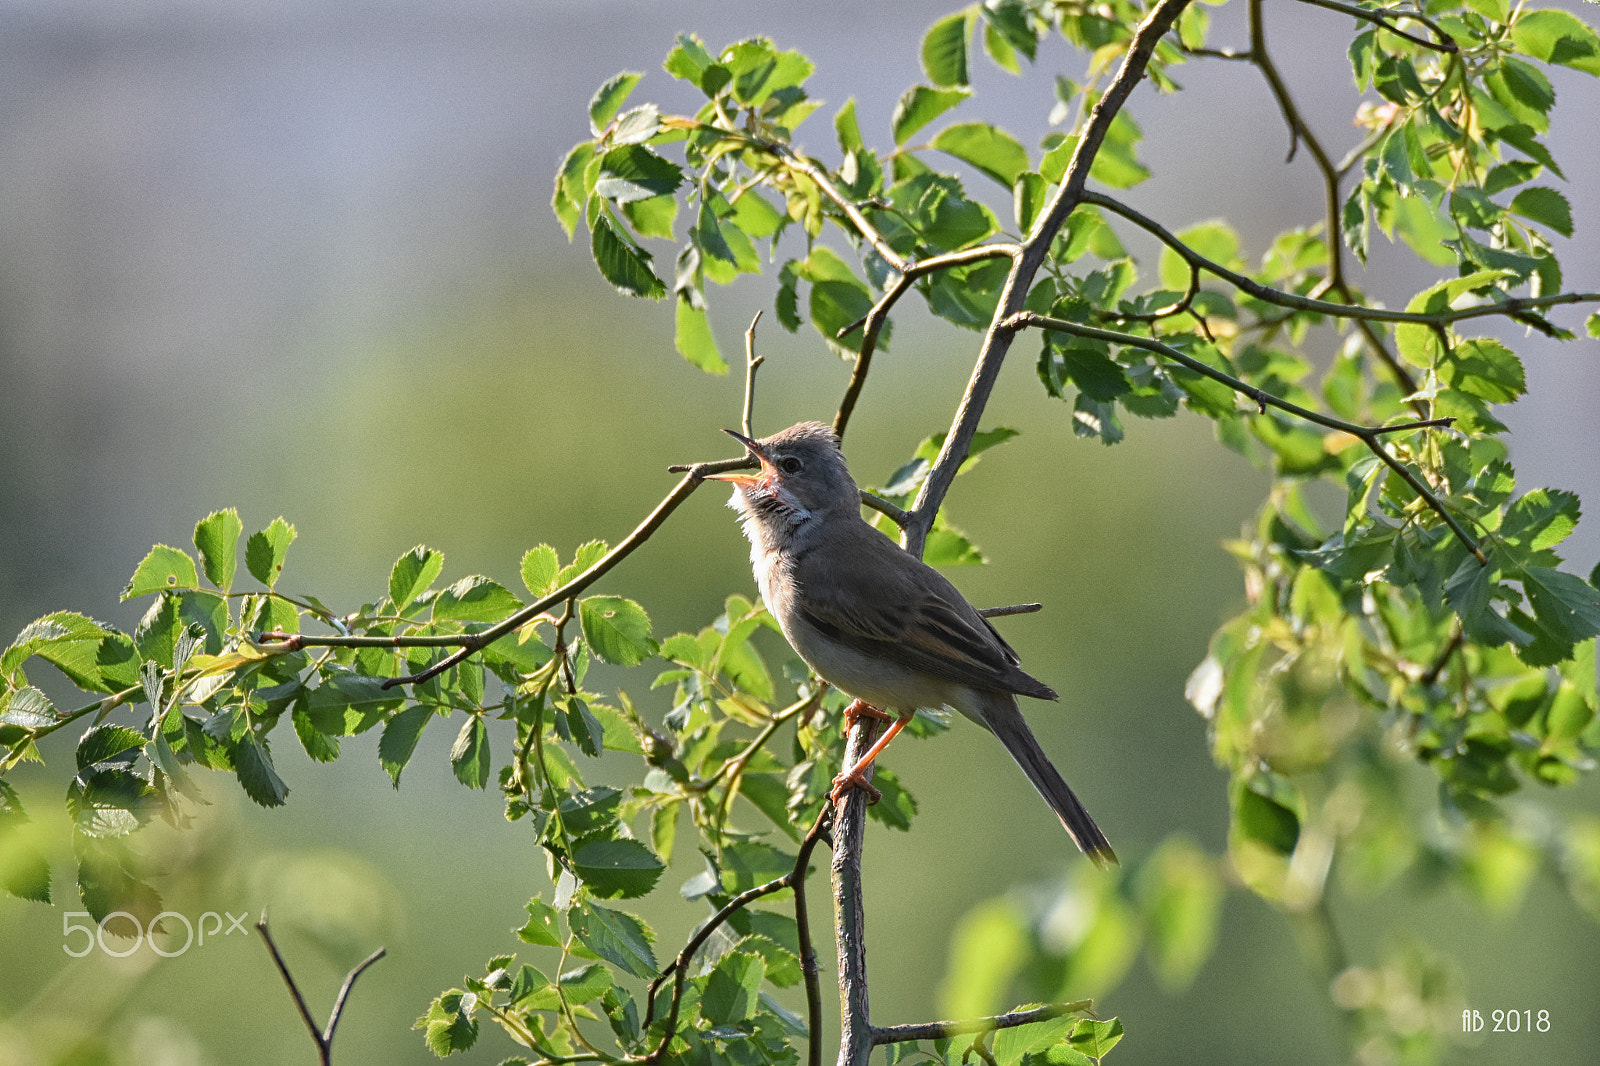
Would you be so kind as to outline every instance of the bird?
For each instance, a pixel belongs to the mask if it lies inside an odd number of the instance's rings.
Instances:
[[[862,773],[920,708],[951,707],[996,736],[1058,817],[1081,851],[1101,867],[1118,862],[1109,841],[1046,756],[1020,712],[1017,695],[1055,701],[1057,693],[1021,669],[1018,656],[983,615],[945,577],[862,519],[860,491],[850,474],[836,434],[820,422],[803,422],[761,440],[727,429],[761,465],[758,472],[705,473],[704,478],[733,484],[731,501],[751,546],[752,567],[764,602],[792,647],[817,675],[855,700],[846,711],[847,727],[859,716],[896,720],[858,762],[835,778],[834,801],[852,786],[870,787]]]

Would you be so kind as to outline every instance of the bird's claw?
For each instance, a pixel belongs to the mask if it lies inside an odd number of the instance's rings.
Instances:
[[[866,792],[868,799],[868,805],[874,805],[881,800],[883,794],[868,781],[862,768],[842,773],[834,778],[833,787],[829,794],[830,801],[835,804],[844,799],[850,789],[859,788]]]
[[[856,699],[843,710],[843,719],[846,732],[850,731],[862,719],[873,719],[883,721],[893,721],[896,717],[885,712],[860,699]]]

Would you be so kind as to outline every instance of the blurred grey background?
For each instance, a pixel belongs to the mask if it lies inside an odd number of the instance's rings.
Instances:
[[[187,545],[194,522],[214,508],[238,506],[248,533],[282,514],[299,529],[284,583],[348,610],[378,595],[393,559],[420,541],[446,550],[446,579],[483,571],[513,587],[525,547],[623,536],[671,485],[666,463],[725,455],[740,382],[703,376],[672,352],[670,307],[615,295],[547,209],[552,173],[569,145],[588,136],[585,103],[601,81],[622,69],[650,71],[635,98],[696,107],[658,67],[678,32],[696,31],[711,48],[760,33],[817,61],[810,91],[830,104],[800,130],[804,148],[830,159],[832,110],[854,95],[868,139],[885,143],[895,98],[917,79],[921,32],[951,4],[459,1],[0,0],[0,636],[64,607],[132,628],[143,608],[115,597],[152,542]],[[1240,595],[1235,567],[1219,547],[1256,506],[1264,479],[1190,418],[1131,425],[1117,449],[1072,439],[1067,408],[1042,396],[1023,343],[984,422],[1024,433],[961,480],[948,506],[994,563],[952,575],[977,603],[1043,599],[1047,612],[1006,625],[1029,667],[1065,694],[1061,705],[1029,710],[1044,741],[1124,852],[1140,854],[1176,828],[1219,850],[1227,803],[1181,684]],[[433,729],[397,792],[377,765],[374,737],[351,740],[339,764],[313,766],[284,730],[275,753],[293,792],[285,810],[258,811],[224,781],[192,831],[155,840],[175,910],[246,913],[271,902],[315,1011],[325,1011],[344,969],[380,942],[392,953],[358,987],[338,1041],[342,1062],[429,1060],[410,1024],[430,997],[514,942],[522,902],[547,884],[534,843],[499,817],[497,796],[466,792],[448,774],[449,729]],[[303,1063],[311,1051],[260,945],[234,934],[170,960],[61,955],[60,914],[76,905],[61,844],[55,909],[0,898],[0,1062]],[[868,861],[875,1022],[933,1017],[950,927],[973,904],[1014,884],[1056,884],[1078,861],[999,748],[963,725],[942,740],[896,747],[892,763],[923,804],[910,835],[876,831]],[[1320,217],[1308,160],[1284,164],[1288,139],[1264,86],[1238,64],[1198,63],[1177,72],[1186,93],[1133,99],[1154,178],[1126,198],[1175,229],[1216,216],[1236,222],[1253,259],[1277,230]],[[1144,1062],[1338,1061],[1338,1030],[1282,919],[1242,896],[1228,903],[1219,951],[1186,997],[1166,998],[1141,964],[1101,1010],[1127,1016],[1126,1060]],[[1599,1041],[1600,936],[1546,878],[1517,913],[1489,921],[1448,893],[1343,914],[1353,948],[1369,961],[1406,934],[1456,953],[1470,1006],[1551,1008],[1560,1029],[1540,1045],[1485,1042],[1470,1060],[1563,1062]],[[966,378],[976,335],[934,325],[904,313],[853,425],[849,453],[858,480],[882,480],[926,434],[943,429]],[[1532,395],[1508,411],[1522,484],[1562,486],[1600,500],[1600,350],[1592,340],[1561,346],[1514,333]],[[719,491],[702,493],[604,586],[643,601],[662,635],[708,622],[728,591],[751,592],[746,550]],[[1268,31],[1304,112],[1336,155],[1357,140],[1343,16],[1274,2]],[[1559,69],[1554,153],[1565,166],[1578,236],[1560,245],[1569,288],[1600,289],[1597,81]],[[766,319],[756,428],[831,416],[847,372],[813,337],[786,335]],[[1083,60],[1055,40],[1022,80],[977,61],[971,111],[1037,144],[1057,73],[1081,78]],[[1363,286],[1391,307],[1438,278],[1437,271],[1380,239]],[[772,273],[713,295],[713,324],[730,359],[753,310],[770,305]],[[36,820],[61,826],[61,763],[15,776]],[[666,890],[648,910],[668,951],[699,915]],[[1569,565],[1586,575],[1600,554],[1600,527],[1590,522],[1568,544]],[[1212,9],[1216,44],[1243,45],[1241,5]],[[489,1031],[465,1061],[495,1063],[513,1048]],[[625,682],[650,707],[644,676]],[[46,754],[70,762],[70,737]],[[681,850],[674,878],[696,872]]]

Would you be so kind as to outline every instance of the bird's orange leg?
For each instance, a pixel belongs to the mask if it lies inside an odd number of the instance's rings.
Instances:
[[[903,713],[851,768],[838,775],[833,782],[833,789],[829,792],[830,800],[837,803],[850,787],[860,787],[867,791],[871,802],[876,802],[882,796],[865,778],[864,773],[898,733],[907,725],[914,715],[914,710]]]

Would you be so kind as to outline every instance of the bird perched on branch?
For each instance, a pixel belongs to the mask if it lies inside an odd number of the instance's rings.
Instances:
[[[860,517],[860,496],[833,432],[811,421],[758,441],[729,430],[761,464],[759,472],[706,475],[735,485],[732,501],[752,546],[752,565],[764,600],[791,645],[818,675],[855,699],[846,716],[898,717],[859,762],[835,778],[834,800],[851,786],[868,786],[862,773],[919,708],[952,707],[997,736],[1085,853],[1101,866],[1117,861],[1107,839],[1047,758],[1020,713],[1016,695],[1055,700],[1058,694],[1019,668],[1017,655],[992,626],[941,574],[899,547]]]

